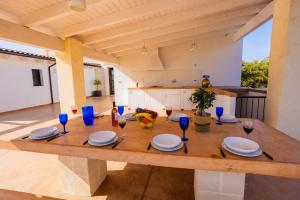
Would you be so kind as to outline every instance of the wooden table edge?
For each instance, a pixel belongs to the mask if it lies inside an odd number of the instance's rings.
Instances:
[[[180,155],[164,154],[152,152],[135,152],[127,150],[97,148],[86,146],[63,145],[52,143],[40,143],[36,142],[33,148],[32,142],[17,140],[12,141],[0,141],[0,148],[5,149],[16,150],[40,153],[68,156],[80,157],[92,159],[116,161],[138,164],[159,166],[200,170],[206,170],[230,172],[247,173],[294,178],[300,179],[300,164],[296,163],[287,163],[272,161],[241,160],[225,158],[205,157],[188,156]]]

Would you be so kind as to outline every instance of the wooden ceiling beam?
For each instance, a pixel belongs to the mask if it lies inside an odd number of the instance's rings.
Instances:
[[[58,36],[65,37],[72,36],[86,32],[92,31],[100,27],[103,27],[123,22],[134,18],[139,17],[145,16],[154,12],[157,12],[162,10],[176,8],[181,6],[185,6],[201,2],[207,2],[204,0],[187,0],[189,1],[183,0],[165,0],[161,1],[153,1],[150,3],[122,10],[119,12],[109,15],[103,16],[84,22],[72,25],[56,31]]]
[[[236,23],[236,21],[240,21],[244,22],[249,20],[253,15],[253,13],[250,14],[252,15],[246,15],[242,12],[237,12],[231,15],[223,14],[206,18],[199,18],[181,23],[163,27],[139,33],[137,33],[118,38],[117,38],[110,40],[101,42],[94,45],[91,45],[96,49],[104,49],[121,45],[122,44],[131,43],[136,41],[143,40],[151,38],[160,36],[161,35],[169,34],[182,31],[193,28],[202,26],[204,27],[213,24],[230,21],[234,20]]]
[[[83,50],[84,57],[100,61],[105,61],[103,62],[109,63],[118,64],[119,62],[117,58],[111,55],[106,54],[101,51],[98,51],[85,46],[84,45]]]
[[[154,44],[148,45],[147,48],[150,52],[153,49],[155,49],[170,46],[178,44],[183,43],[191,42],[195,40],[196,37],[197,41],[208,38],[217,37],[229,37],[225,35],[227,35],[232,33],[239,29],[237,28],[234,29],[232,29],[217,31],[204,34],[197,35],[173,40],[161,42]],[[141,53],[141,48],[139,47],[140,48],[136,48],[124,51],[114,54],[114,56],[119,58],[124,56]]]
[[[21,19],[24,25],[28,27],[32,27],[40,25],[59,18],[65,17],[73,13],[77,13],[69,8],[69,2],[67,1],[62,1],[62,2],[55,4],[49,6],[32,12],[21,17]],[[105,1],[103,0],[87,0],[87,9],[93,8],[94,7]]]
[[[6,40],[14,41],[15,42],[27,44],[42,48],[54,50],[59,51],[64,51],[64,44],[63,40],[59,39],[59,38],[42,33],[38,31],[32,30],[21,25],[20,25],[0,19],[0,38]]]
[[[150,29],[162,27],[169,25],[187,21],[190,20],[201,17],[212,16],[211,14],[214,10],[206,8],[200,5],[193,8],[187,11],[183,11],[179,13],[175,14],[174,13],[163,16],[136,22],[136,23],[124,25],[119,27],[117,27],[111,30],[96,33],[83,37],[78,38],[85,44],[91,44],[108,40],[116,38],[121,37],[143,31],[146,31]],[[234,4],[233,7],[227,6],[229,7],[222,7],[225,9],[233,9],[238,8],[240,9],[234,10],[229,12],[228,15],[238,15],[243,12],[245,15],[256,14],[264,7],[266,6],[266,3],[260,3],[250,7],[245,8],[241,8],[241,4]],[[222,14],[227,17],[227,13],[224,13],[224,10],[222,10]],[[199,10],[203,10],[203,12],[199,12]],[[216,10],[217,13],[220,10]]]
[[[34,46],[41,48],[48,49],[56,51],[64,51],[64,40],[59,38],[42,33],[25,27],[17,24],[0,19],[0,38],[2,39]],[[84,56],[93,59],[111,63],[118,63],[118,59],[112,56],[99,51],[94,50],[88,47],[84,47]]]
[[[162,35],[144,40],[142,40],[109,48],[105,49],[102,50],[110,54],[115,53],[134,48],[142,47],[145,41],[146,45],[149,44],[160,42],[182,38],[201,34],[205,33],[219,30],[223,30],[232,27],[241,26],[246,23],[247,19],[244,19],[244,21],[239,20],[235,20],[225,21],[221,23],[210,24],[210,25],[205,26],[201,26],[194,28],[174,33]]]
[[[5,11],[7,10],[0,9],[0,19],[15,23],[17,24],[21,24],[21,22],[20,18],[15,15],[11,14],[12,13]]]
[[[21,18],[17,16],[6,11],[2,9],[0,9],[0,19],[17,24],[21,24],[21,25],[23,24]],[[52,30],[45,26],[41,25],[40,26],[34,27],[33,30],[34,30],[51,35],[54,35],[54,32]]]
[[[273,17],[273,15],[274,1],[273,1],[270,3],[255,16],[251,19],[233,35],[233,40],[236,41],[242,38],[258,27],[265,22]]]

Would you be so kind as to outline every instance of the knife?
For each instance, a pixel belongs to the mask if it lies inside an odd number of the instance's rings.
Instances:
[[[113,149],[117,146],[119,145],[117,144],[119,144],[125,139],[123,138],[122,138],[112,146],[112,150]]]
[[[47,138],[47,142],[51,141],[63,135],[60,133],[55,136],[48,139]]]
[[[271,156],[267,153],[263,151],[263,154],[271,160],[273,160],[273,157]]]
[[[186,143],[184,141],[184,151],[186,155],[188,152]]]
[[[150,150],[151,146],[151,142],[149,142],[149,144],[147,148],[147,150]]]

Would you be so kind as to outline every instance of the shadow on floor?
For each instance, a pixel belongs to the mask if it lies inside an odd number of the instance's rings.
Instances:
[[[299,200],[300,198],[300,180],[280,177],[268,176],[261,175],[247,174],[246,176],[245,195],[244,199],[247,200]]]
[[[52,120],[57,119],[60,112],[60,106],[58,102],[53,104],[45,105],[14,111],[4,113],[0,113],[0,135],[8,134],[25,128],[43,123]],[[87,105],[93,105],[95,112],[104,112],[111,108],[114,97],[108,96],[100,97],[87,98]],[[58,124],[58,119],[57,122]]]
[[[95,196],[107,196],[107,200],[163,200],[185,200],[194,199],[193,182],[193,170],[182,169],[178,169],[162,167],[147,166],[143,165],[127,164],[124,170],[116,171],[112,171],[108,172],[108,176],[101,186],[95,194]]]

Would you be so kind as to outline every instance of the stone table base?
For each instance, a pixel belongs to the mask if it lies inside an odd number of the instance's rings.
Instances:
[[[72,157],[68,156],[59,156],[59,171],[62,178],[63,188],[63,192],[68,194],[86,196],[92,196],[104,180],[107,174],[107,168],[106,161],[92,159]]]
[[[245,177],[245,173],[219,172],[215,171],[195,170],[194,177],[194,185],[195,199],[198,200],[244,200]]]

